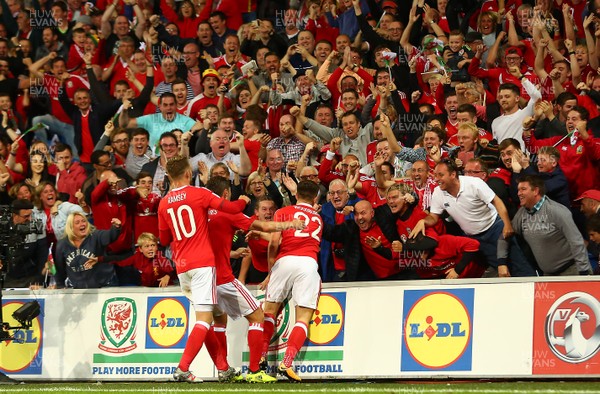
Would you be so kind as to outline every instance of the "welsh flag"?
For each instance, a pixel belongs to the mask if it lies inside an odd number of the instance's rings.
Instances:
[[[52,242],[49,248],[49,252],[47,262],[48,267],[47,267],[50,274],[52,275],[56,275],[56,270],[55,263],[53,257],[52,250],[53,244]]]

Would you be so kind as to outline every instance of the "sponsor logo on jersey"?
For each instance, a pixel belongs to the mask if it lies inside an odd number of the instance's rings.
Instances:
[[[15,339],[0,342],[0,371],[12,374],[40,375],[42,372],[43,348],[42,338],[44,309],[44,299],[38,299],[41,309],[40,315],[33,320],[31,328],[26,330],[9,330],[8,333],[12,335]],[[21,300],[7,300],[3,302],[2,309],[4,322],[9,324],[12,328],[21,325],[12,318],[12,314],[24,304],[31,301],[30,299],[25,299]]]
[[[470,370],[472,366],[472,325],[474,289],[455,289],[451,290],[425,291],[421,290],[408,290],[404,292],[404,326],[401,361],[401,371],[407,371],[453,370],[458,371]]]
[[[132,299],[124,297],[116,297],[106,300],[103,306],[101,316],[101,341],[98,347],[102,350],[111,353],[125,353],[131,351],[137,347],[135,340],[136,336],[137,308],[135,301]]]
[[[343,346],[344,337],[343,333],[345,321],[345,293],[328,293],[321,295],[316,309],[310,322],[308,337],[310,344],[319,345]]]
[[[188,326],[188,315],[189,303],[186,297],[172,297],[168,298],[158,297],[148,297],[148,311],[147,324],[146,328],[147,332],[146,349],[167,348],[184,348],[187,340]]]

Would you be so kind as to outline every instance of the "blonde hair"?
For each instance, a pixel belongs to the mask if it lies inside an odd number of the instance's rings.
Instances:
[[[76,238],[74,232],[74,220],[77,215],[85,219],[86,223],[86,236],[90,234],[94,229],[94,228],[89,222],[86,217],[84,213],[80,212],[73,212],[68,215],[66,222],[64,233],[68,240],[72,243],[74,242]]]
[[[143,232],[138,236],[137,241],[137,245],[140,246],[145,243],[149,243],[151,242],[158,243],[158,239],[157,238],[154,234],[147,232]]]
[[[478,127],[473,123],[471,122],[467,122],[462,124],[458,127],[458,131],[462,130],[466,130],[471,132],[473,138],[478,139],[479,136],[479,132]]]
[[[247,195],[252,195],[251,190],[251,184],[254,180],[258,179],[264,181],[259,174],[258,171],[254,171],[248,176],[247,181],[246,187],[245,191]],[[265,191],[266,193],[266,188]]]

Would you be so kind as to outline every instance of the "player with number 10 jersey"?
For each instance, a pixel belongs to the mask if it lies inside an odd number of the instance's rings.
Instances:
[[[158,211],[159,221],[159,228],[161,243],[165,244],[167,240],[171,241],[171,248],[178,275],[191,269],[210,266],[215,266],[215,260],[209,239],[208,230],[208,207],[229,213],[237,213],[242,211],[247,203],[242,199],[232,202],[221,198],[207,189],[190,186],[184,186],[172,190],[161,200]]]

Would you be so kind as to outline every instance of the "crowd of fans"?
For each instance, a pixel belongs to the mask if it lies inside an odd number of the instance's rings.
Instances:
[[[295,203],[296,183],[306,179],[321,185],[319,208],[325,224],[320,255],[320,271],[323,281],[590,274],[597,265],[600,218],[600,116],[600,1],[564,0],[449,0],[294,0],[279,2],[264,0],[98,0],[94,3],[77,0],[2,0],[0,38],[0,203],[12,205],[13,225],[38,220],[41,234],[28,234],[24,248],[4,260],[7,288],[47,284],[84,288],[118,285],[168,286],[176,277],[168,255],[158,243],[157,205],[171,186],[165,170],[167,160],[177,155],[188,156],[195,172],[194,185],[204,186],[212,176],[230,179],[232,201],[243,195],[250,197],[245,213],[269,222],[278,208]],[[242,282],[266,285],[268,233],[253,232],[234,236],[231,261]]]

